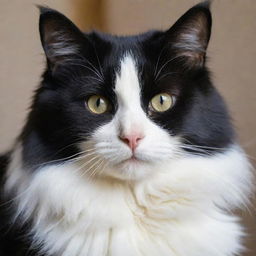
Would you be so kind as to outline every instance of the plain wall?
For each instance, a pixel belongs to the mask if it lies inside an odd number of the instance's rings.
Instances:
[[[35,7],[36,3],[45,4],[66,14],[81,28],[86,30],[95,28],[116,34],[132,34],[154,28],[167,29],[181,15],[189,8],[199,1],[189,0],[84,0],[47,0],[43,1],[35,0],[0,0],[0,123],[0,151],[7,149],[12,143],[23,125],[33,91],[39,83],[44,64],[44,58],[38,32],[38,11]],[[215,0],[212,5],[213,19],[213,30],[208,52],[209,60],[209,65],[213,73],[213,79],[217,87],[226,100],[234,120],[239,140],[245,149],[254,165],[256,157],[256,120],[255,116],[256,108],[256,60],[256,49],[255,45],[256,39],[256,0]],[[256,256],[256,228],[255,211],[251,210],[251,214],[243,213],[250,235],[247,239],[247,246],[250,250],[245,256]]]

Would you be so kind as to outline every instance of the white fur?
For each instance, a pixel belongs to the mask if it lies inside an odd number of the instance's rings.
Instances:
[[[51,42],[48,44],[48,48],[46,48],[46,53],[49,58],[55,58],[59,57],[64,56],[68,59],[67,55],[68,56],[73,55],[78,53],[79,46],[75,43],[73,42],[72,38],[71,38],[63,32],[53,32],[50,36],[50,37],[53,42]]]
[[[206,50],[207,43],[204,39],[200,38],[200,34],[201,30],[198,26],[193,28],[185,29],[179,36],[179,38],[176,43],[173,44],[173,47],[178,50],[176,58],[179,57],[186,57],[189,62],[191,66],[193,62],[201,65],[203,63],[203,59],[202,57]]]
[[[229,211],[246,203],[250,189],[251,176],[249,163],[240,148],[234,145],[224,152],[209,156],[189,155],[179,149],[179,139],[171,136],[160,127],[150,121],[140,106],[140,92],[139,81],[136,69],[136,62],[128,55],[122,59],[120,72],[117,76],[115,89],[119,106],[117,113],[112,121],[96,130],[90,141],[80,145],[87,153],[84,158],[71,162],[39,168],[32,173],[22,167],[21,154],[22,149],[20,145],[16,147],[7,175],[6,191],[14,190],[16,195],[17,216],[23,221],[33,218],[33,228],[31,232],[35,244],[49,255],[54,254],[65,256],[178,256],[234,256],[242,250],[241,239],[243,232],[236,218]],[[139,161],[133,162],[128,160],[132,155],[130,148],[117,137],[123,132],[130,133],[134,128],[145,136],[134,153]]]
[[[200,32],[199,28],[191,28],[187,30],[186,30],[182,33],[181,34],[179,38],[179,42],[175,43],[174,46],[175,47],[181,49],[185,50],[184,51],[203,52],[205,51],[204,46],[200,40],[199,36]]]
[[[236,218],[224,212],[246,202],[249,189],[250,172],[247,160],[239,148],[233,147],[224,154],[208,157],[193,156],[173,160],[155,170],[155,174],[145,180],[130,182],[112,179],[96,179],[92,180],[78,172],[79,164],[73,163],[45,167],[30,177],[28,187],[26,179],[17,179],[18,172],[26,177],[26,171],[19,166],[9,171],[9,184],[15,184],[19,197],[16,204],[22,221],[34,216],[34,228],[32,232],[36,244],[43,245],[42,250],[61,255],[91,255],[99,256],[108,255],[114,256],[125,255],[136,255],[201,256],[228,256],[240,252],[242,231]]]

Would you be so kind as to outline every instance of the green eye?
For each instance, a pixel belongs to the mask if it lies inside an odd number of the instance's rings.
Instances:
[[[109,105],[107,100],[103,97],[99,95],[94,95],[90,97],[87,102],[87,105],[90,111],[96,114],[101,114],[105,113],[108,109]]]
[[[150,106],[149,106],[151,110],[158,112],[164,112],[171,108],[174,104],[175,100],[175,97],[170,95],[166,93],[161,93],[156,95],[151,99],[150,104]]]

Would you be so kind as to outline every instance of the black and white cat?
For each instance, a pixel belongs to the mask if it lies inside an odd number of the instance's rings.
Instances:
[[[46,8],[41,8],[40,25],[41,40],[47,59],[47,67],[38,90],[35,95],[27,122],[12,150],[1,158],[1,229],[0,254],[7,256],[25,255],[66,256],[234,256],[242,251],[243,230],[237,219],[230,211],[247,203],[251,187],[250,164],[236,141],[226,108],[220,96],[210,81],[209,72],[205,66],[206,50],[211,30],[211,14],[207,2],[192,7],[168,31],[151,31],[140,35],[121,37],[94,32],[84,34],[69,20],[59,12]]]

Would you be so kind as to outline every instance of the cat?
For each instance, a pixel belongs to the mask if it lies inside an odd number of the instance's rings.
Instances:
[[[82,33],[70,20],[60,13],[47,7],[40,7],[40,18],[39,27],[41,40],[47,63],[40,85],[35,94],[26,124],[11,150],[1,157],[1,225],[0,255],[8,256],[41,255],[48,256],[143,256],[235,256],[243,251],[242,239],[244,232],[238,218],[231,213],[232,209],[244,207],[248,202],[252,186],[252,177],[250,164],[241,148],[238,144],[225,103],[211,82],[210,73],[206,65],[206,52],[211,33],[212,21],[209,2],[203,2],[192,7],[167,31],[152,31],[132,36],[115,36],[98,32]]]

